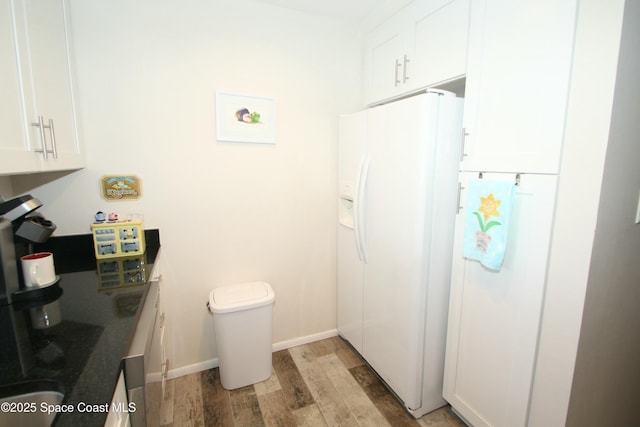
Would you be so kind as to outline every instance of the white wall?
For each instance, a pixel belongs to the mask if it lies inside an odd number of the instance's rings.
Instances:
[[[44,202],[43,213],[58,225],[57,235],[88,233],[94,212],[143,213],[146,228],[160,227],[163,255],[169,263],[163,271],[173,312],[169,313],[174,346],[173,369],[215,358],[212,320],[204,307],[212,287],[255,280],[267,280],[277,293],[274,309],[274,343],[335,329],[336,325],[336,190],[337,115],[359,109],[361,97],[361,46],[355,29],[343,23],[249,1],[213,0],[112,0],[71,0],[77,66],[79,110],[88,168],[43,185],[28,177],[13,178],[15,193],[30,192]],[[215,139],[215,95],[216,90],[277,98],[277,145],[217,143]],[[98,180],[104,174],[136,174],[142,179],[143,198],[133,202],[107,202],[100,197]]]
[[[7,200],[13,196],[13,190],[12,185],[11,178],[7,176],[3,176],[1,177],[0,178],[0,196],[4,197],[5,200]]]

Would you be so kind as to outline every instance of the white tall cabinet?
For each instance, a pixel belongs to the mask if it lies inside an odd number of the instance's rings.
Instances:
[[[75,107],[68,4],[68,0],[1,0],[0,15],[1,29],[0,51],[5,59],[0,67],[2,90],[8,95],[0,101],[1,122],[0,139],[0,174],[5,175],[21,173],[82,168],[84,164],[84,157],[78,134],[78,127]]]
[[[528,425],[546,291],[548,268],[571,77],[577,8],[577,0],[473,0],[471,5],[465,100],[463,152],[460,165],[461,208],[456,221],[456,236],[453,256],[451,290],[444,386],[444,396],[458,413],[474,426],[515,427]],[[469,180],[478,178],[480,173],[483,179],[518,182],[506,256],[501,271],[493,271],[463,257],[464,216],[470,207],[465,195]]]
[[[452,279],[444,387],[444,395],[455,410],[474,426],[525,426],[527,422],[529,397],[532,386],[545,285],[557,182],[557,175],[522,174],[516,189],[507,250],[501,271],[488,270],[476,261],[465,259],[462,255],[466,214],[469,209],[475,209],[467,199],[466,189],[470,180],[479,178],[477,173],[466,172],[459,175],[462,189],[460,208],[457,216],[452,268]],[[484,173],[482,179],[515,182],[515,175],[506,173]]]

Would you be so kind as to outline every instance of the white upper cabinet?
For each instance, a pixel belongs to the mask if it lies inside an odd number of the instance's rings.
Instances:
[[[465,130],[464,155],[461,165],[461,170],[559,173],[559,166],[571,69],[577,4],[575,0],[473,0],[471,6],[465,99]]]
[[[408,75],[408,64],[410,52],[408,48],[410,38],[408,32],[409,27],[404,14],[399,13],[383,23],[367,35],[365,49],[365,103],[371,104],[394,96],[407,90],[406,82]]]
[[[0,63],[0,84],[2,96],[0,103],[0,175],[21,170],[35,170],[39,168],[40,162],[39,157],[29,150],[23,113],[24,109],[24,102],[21,85],[21,78],[18,67],[15,35],[13,21],[12,3],[8,0],[3,0],[0,4],[0,54],[3,59]]]
[[[468,16],[469,12],[469,0],[416,0],[401,10],[367,34],[365,42],[365,104],[373,104],[411,92],[464,76],[466,66]]]
[[[410,15],[414,18],[412,22],[414,37],[413,68],[412,66],[413,87],[418,88],[443,82],[458,78],[463,77],[466,71],[466,64],[468,37],[469,0],[454,0],[434,10],[439,2],[429,1],[418,1],[409,6]]]
[[[3,82],[11,96],[2,100],[3,122],[7,121],[7,130],[3,129],[0,144],[0,174],[9,174],[82,168],[84,164],[83,151],[78,137],[70,54],[71,47],[68,20],[68,6],[66,0],[2,0],[1,20],[9,25],[3,27],[2,53],[11,60],[2,65],[2,73],[8,76]]]

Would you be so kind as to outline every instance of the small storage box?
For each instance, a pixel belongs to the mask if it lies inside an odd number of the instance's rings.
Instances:
[[[94,242],[94,248],[96,259],[136,255],[144,254],[145,248],[145,244],[143,224],[141,220],[122,220],[120,221],[96,223],[91,224],[91,228]]]
[[[261,382],[269,378],[272,370],[272,308],[275,297],[274,291],[267,282],[252,282],[248,283],[216,288],[211,291],[208,305],[213,317],[221,381],[223,388],[230,390]]]

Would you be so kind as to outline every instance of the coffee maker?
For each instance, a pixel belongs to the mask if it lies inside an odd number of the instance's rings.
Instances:
[[[20,257],[33,252],[33,244],[47,241],[56,228],[55,224],[45,218],[39,213],[35,211],[42,206],[41,202],[29,194],[6,201],[0,197],[0,305],[12,304],[21,298],[29,296],[24,291],[25,287],[22,278],[20,262]]]

